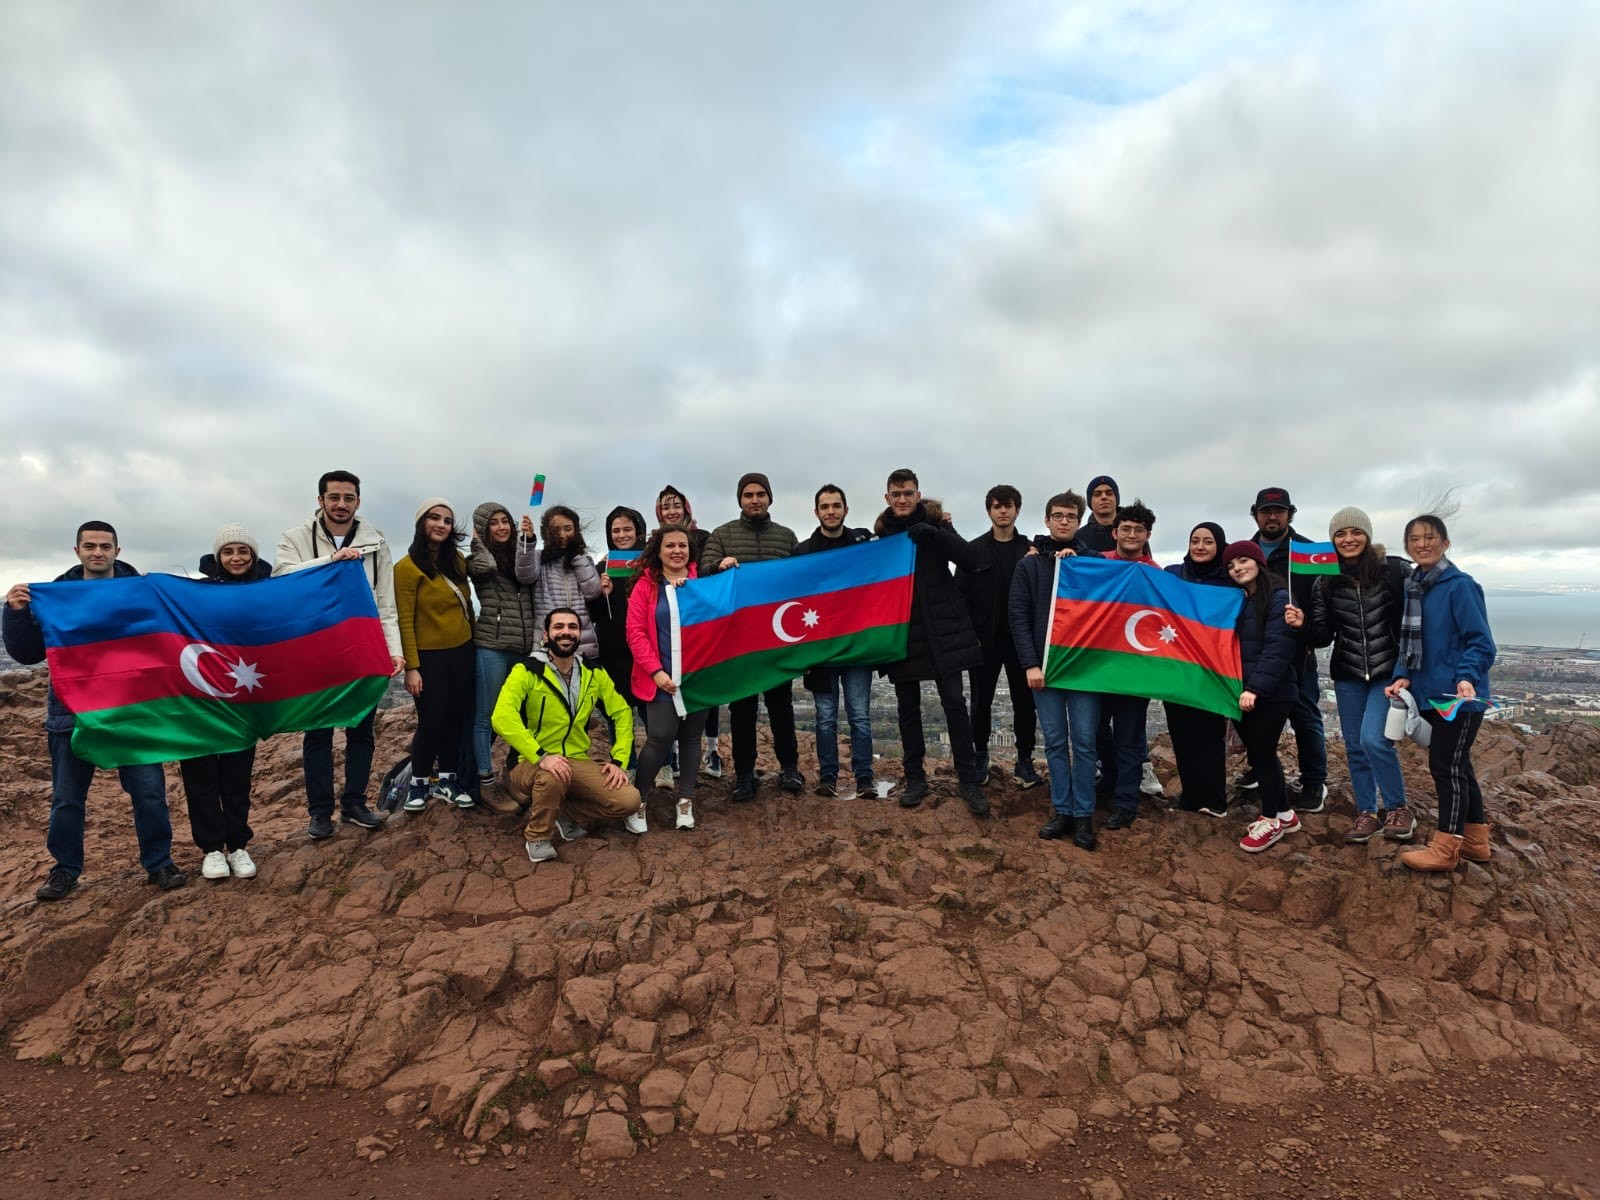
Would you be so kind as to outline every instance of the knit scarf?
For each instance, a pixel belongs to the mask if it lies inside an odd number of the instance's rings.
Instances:
[[[1423,659],[1423,599],[1427,592],[1439,579],[1449,560],[1441,558],[1440,562],[1428,569],[1413,572],[1405,584],[1405,603],[1401,621],[1400,652],[1401,661],[1406,669],[1416,670],[1421,668]]]

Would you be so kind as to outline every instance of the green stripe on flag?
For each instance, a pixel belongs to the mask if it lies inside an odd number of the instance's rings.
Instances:
[[[1166,658],[1146,657],[1125,652],[1053,645],[1049,646],[1046,686],[1144,697],[1175,702],[1231,718],[1240,717],[1241,682],[1192,663]]]
[[[681,688],[685,712],[694,712],[754,695],[792,680],[813,666],[880,666],[904,659],[906,652],[908,624],[878,626],[861,632],[828,639],[817,639],[746,654],[685,675]]]
[[[247,749],[261,739],[281,732],[357,725],[377,705],[389,687],[387,677],[367,677],[337,687],[279,701],[254,704],[194,697],[169,697],[76,716],[72,737],[73,753],[100,768],[151,764]]]

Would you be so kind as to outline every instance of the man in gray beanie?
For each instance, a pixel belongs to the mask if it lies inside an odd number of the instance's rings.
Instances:
[[[767,476],[756,471],[741,476],[736,490],[741,516],[716,528],[708,538],[699,560],[700,576],[708,576],[743,564],[792,557],[799,543],[793,530],[773,522],[768,512],[773,497]],[[737,803],[755,798],[756,723],[759,702],[765,698],[774,747],[780,765],[779,786],[786,792],[799,793],[805,785],[798,768],[798,753],[791,680],[757,695],[734,701],[729,706],[736,783],[730,798]]]

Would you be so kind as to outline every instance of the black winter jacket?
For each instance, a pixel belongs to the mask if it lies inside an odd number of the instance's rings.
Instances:
[[[992,530],[967,542],[986,568],[978,571],[958,570],[955,579],[967,603],[970,618],[987,660],[993,663],[1014,656],[1008,612],[1009,593],[1015,567],[1028,553],[1030,542],[1020,534],[1005,542],[995,540]]]
[[[1307,615],[1313,647],[1333,645],[1328,672],[1333,679],[1364,682],[1389,681],[1398,658],[1401,620],[1405,605],[1404,587],[1412,569],[1409,562],[1387,555],[1382,582],[1363,587],[1348,575],[1321,576],[1312,590]]]
[[[1259,700],[1289,702],[1295,699],[1298,688],[1295,664],[1302,652],[1302,643],[1296,631],[1286,624],[1284,616],[1289,597],[1285,588],[1273,588],[1263,620],[1253,600],[1247,595],[1236,624],[1239,639],[1244,690],[1254,692]]]
[[[1302,573],[1290,579],[1290,541],[1310,541],[1290,526],[1286,528],[1283,539],[1268,557],[1268,570],[1282,579],[1291,581],[1290,592],[1294,605],[1309,613],[1310,597],[1317,579],[1326,577]],[[1303,675],[1308,669],[1315,675],[1317,666],[1308,622],[1301,630],[1289,629],[1301,647],[1296,659],[1296,675]],[[1259,531],[1249,539],[1260,545],[1262,536]]]
[[[922,525],[927,531],[917,534],[912,605],[906,658],[885,668],[886,677],[896,683],[942,678],[978,667],[983,663],[983,653],[962,596],[949,570],[950,563],[971,572],[982,568],[982,562],[965,540],[942,520],[942,508],[937,501],[923,501],[907,518],[898,518],[887,508],[875,523],[875,532],[882,538]]]
[[[832,550],[873,540],[873,534],[868,529],[844,527],[839,536],[830,538],[824,535],[820,526],[808,537],[797,544],[793,553],[799,555]]]

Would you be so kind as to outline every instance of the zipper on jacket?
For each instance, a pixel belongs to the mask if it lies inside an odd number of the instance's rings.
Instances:
[[[1371,683],[1370,658],[1364,608],[1362,596],[1362,586],[1358,580],[1355,584],[1357,603],[1357,613],[1358,623],[1361,633],[1364,681]]]

